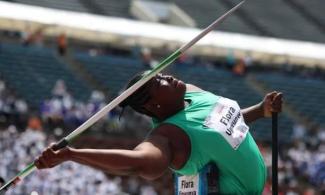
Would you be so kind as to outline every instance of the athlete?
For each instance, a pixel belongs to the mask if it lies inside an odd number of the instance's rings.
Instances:
[[[249,131],[247,124],[264,117],[270,117],[273,112],[281,112],[282,104],[282,93],[274,92],[266,94],[262,102],[242,110],[236,101],[210,93],[190,84],[186,84],[182,81],[168,75],[158,74],[147,82],[134,93],[121,103],[122,107],[129,106],[138,112],[152,117],[153,127],[146,139],[132,150],[106,149],[76,149],[69,147],[64,148],[58,151],[54,151],[49,147],[36,159],[35,164],[39,169],[50,168],[66,161],[71,161],[94,167],[113,174],[124,175],[136,175],[148,179],[155,179],[162,175],[167,169],[171,169],[175,172],[184,175],[190,175],[197,174],[200,169],[210,162],[215,163],[219,170],[219,182],[220,194],[261,194],[266,180],[266,168],[261,154]],[[130,82],[129,86],[141,79],[146,72],[136,75]]]

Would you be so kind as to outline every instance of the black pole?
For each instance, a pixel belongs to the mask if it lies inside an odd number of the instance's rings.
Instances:
[[[272,113],[272,194],[274,195],[278,195],[278,114],[276,113]]]

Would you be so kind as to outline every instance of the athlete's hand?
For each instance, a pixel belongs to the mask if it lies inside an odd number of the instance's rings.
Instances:
[[[67,147],[61,149],[57,151],[54,151],[52,148],[54,144],[52,144],[47,148],[46,148],[38,158],[34,161],[34,165],[39,169],[41,169],[52,168],[68,160],[70,149],[71,148]]]
[[[282,100],[283,95],[281,92],[273,91],[273,92],[266,94],[263,100],[262,105],[264,116],[265,117],[270,117],[272,116],[272,112],[276,112],[277,113],[282,111],[283,98]]]

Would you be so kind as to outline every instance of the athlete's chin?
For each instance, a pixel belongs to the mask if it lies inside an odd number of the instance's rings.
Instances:
[[[176,87],[180,90],[185,92],[186,90],[186,85],[183,81],[179,80]]]

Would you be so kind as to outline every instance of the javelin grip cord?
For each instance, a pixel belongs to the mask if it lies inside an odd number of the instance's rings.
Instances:
[[[59,150],[67,146],[69,143],[65,138],[62,138],[59,142],[52,146],[52,149],[55,151]]]

